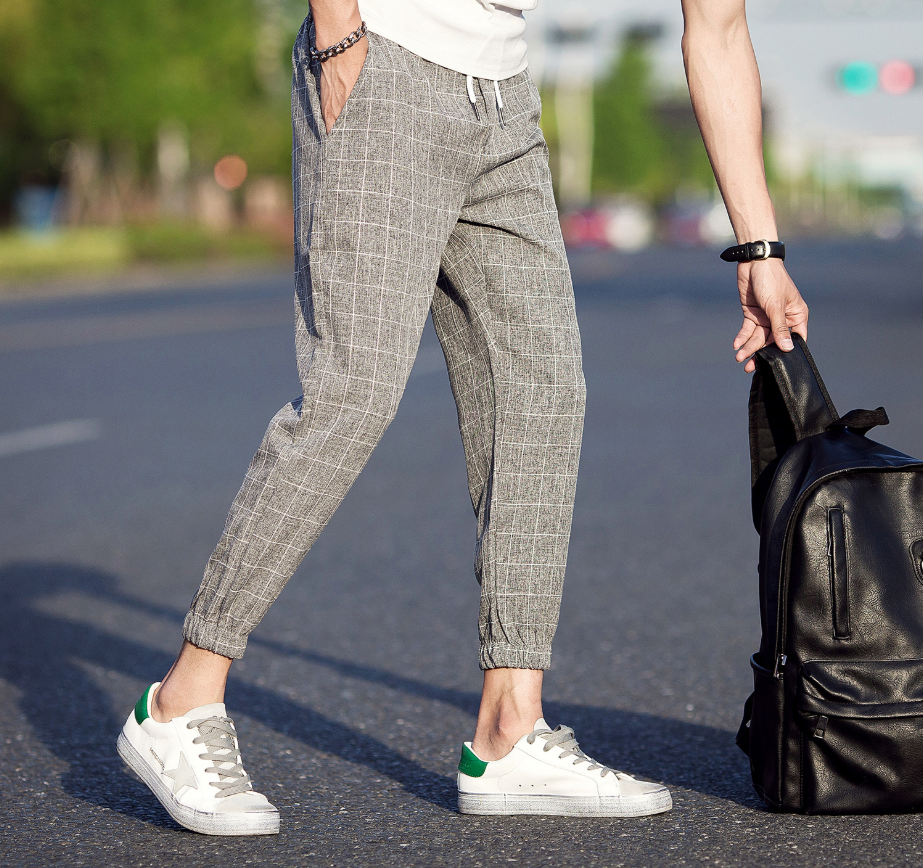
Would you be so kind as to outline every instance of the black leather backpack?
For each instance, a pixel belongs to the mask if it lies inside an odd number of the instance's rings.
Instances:
[[[839,418],[805,343],[797,335],[795,349],[786,354],[771,345],[758,353],[749,404],[753,519],[760,536],[759,582],[762,635],[760,649],[751,659],[755,690],[747,701],[737,743],[749,755],[754,788],[772,809],[810,813],[888,813],[923,809],[923,463],[863,436],[870,428],[889,422],[884,410],[855,410]]]

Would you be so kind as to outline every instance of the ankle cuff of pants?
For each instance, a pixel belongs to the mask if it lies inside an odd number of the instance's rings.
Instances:
[[[229,658],[237,659],[243,657],[247,642],[246,637],[221,635],[223,632],[217,623],[207,621],[190,611],[185,618],[183,630],[184,638],[195,646]]]
[[[551,669],[551,650],[527,649],[501,645],[487,645],[480,648],[479,663],[482,670],[501,668],[509,668],[542,670]]]

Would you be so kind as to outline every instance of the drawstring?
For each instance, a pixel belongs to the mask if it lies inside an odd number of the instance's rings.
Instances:
[[[473,77],[471,75],[467,75],[466,80],[468,96],[474,110],[476,118],[480,121],[474,89]]]
[[[498,118],[502,127],[504,125],[503,112],[503,101],[500,92],[498,81],[494,79],[494,88],[496,99]]]
[[[475,113],[476,118],[480,121],[480,119],[474,87],[474,78],[470,75],[466,75],[466,81],[467,93]],[[504,125],[503,111],[504,105],[500,91],[498,81],[494,79],[493,83],[498,117],[501,126]]]

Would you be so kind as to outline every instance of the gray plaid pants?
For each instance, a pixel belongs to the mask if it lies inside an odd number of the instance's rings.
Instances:
[[[307,60],[308,21],[295,44],[293,93],[297,359],[303,394],[275,415],[251,464],[185,622],[185,636],[191,643],[229,657],[242,657],[249,636],[336,510],[395,414],[430,310],[443,348],[457,408],[477,526],[475,570],[482,589],[479,622],[481,667],[547,668],[560,605],[582,432],[585,392],[573,293],[554,202],[545,144],[538,126],[540,99],[527,71],[500,83],[503,105],[501,121],[492,82],[475,81],[476,106],[469,100],[465,76],[422,59],[390,41],[370,32],[368,58],[348,103],[328,135],[319,106],[319,71]]]

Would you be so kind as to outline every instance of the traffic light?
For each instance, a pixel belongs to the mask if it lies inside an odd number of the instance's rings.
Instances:
[[[852,95],[867,95],[879,90],[890,95],[901,95],[907,93],[918,84],[919,75],[913,65],[903,60],[894,60],[878,65],[863,61],[849,62],[838,69],[836,77],[837,84],[840,89]]]
[[[879,71],[879,85],[885,93],[896,95],[904,94],[913,88],[917,79],[916,71],[910,63],[900,60],[894,60],[882,65]]]

